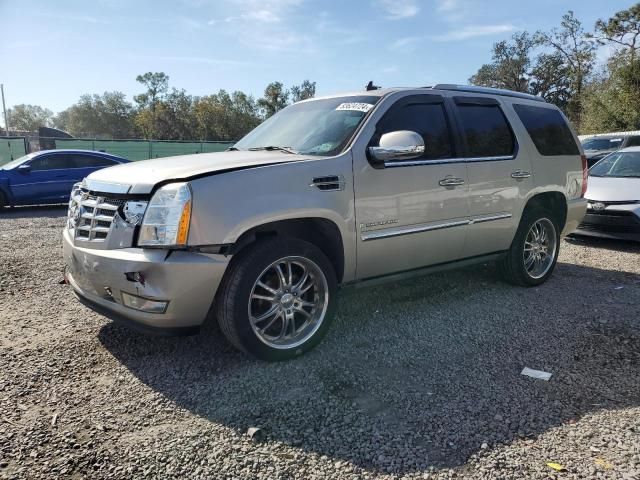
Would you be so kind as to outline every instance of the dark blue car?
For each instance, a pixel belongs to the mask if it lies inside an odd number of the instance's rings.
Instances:
[[[0,207],[5,206],[53,203],[67,203],[73,185],[98,169],[129,162],[129,160],[102,152],[79,150],[48,150],[33,153],[22,157],[0,167]]]

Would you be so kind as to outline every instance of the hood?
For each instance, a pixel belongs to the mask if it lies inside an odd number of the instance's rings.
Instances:
[[[585,198],[592,200],[604,202],[636,201],[640,200],[640,178],[629,178],[599,177],[589,176]]]
[[[278,151],[230,151],[222,152],[186,155],[139,161],[119,165],[99,170],[87,176],[87,182],[90,189],[98,191],[119,193],[146,194],[150,193],[156,184],[172,180],[184,180],[192,177],[221,172],[306,160],[306,156],[285,153]]]

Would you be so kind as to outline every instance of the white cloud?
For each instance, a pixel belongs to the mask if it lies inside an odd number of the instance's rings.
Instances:
[[[394,20],[414,17],[419,13],[420,9],[415,0],[379,0],[379,5],[385,10],[387,18]]]
[[[437,10],[440,12],[450,12],[459,8],[459,0],[438,0]]]
[[[398,39],[391,43],[392,44],[388,47],[392,50],[412,50],[416,43],[424,37],[412,36],[409,37],[403,37]]]
[[[451,30],[444,34],[432,37],[434,40],[443,42],[446,41],[456,41],[465,40],[476,37],[487,36],[511,32],[517,29],[511,24],[497,24],[495,25],[470,25]]]

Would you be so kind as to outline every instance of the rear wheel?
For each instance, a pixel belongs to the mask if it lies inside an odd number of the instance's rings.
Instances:
[[[273,238],[250,247],[233,260],[216,296],[216,313],[221,329],[230,342],[240,349],[261,359],[273,361],[290,359],[309,350],[318,344],[327,332],[333,316],[337,286],[335,273],[330,262],[321,250],[312,244],[294,238]]]
[[[500,263],[499,267],[504,278],[511,283],[524,286],[537,286],[547,280],[552,273],[558,259],[560,241],[559,230],[555,217],[550,212],[543,209],[530,209],[524,213],[512,244],[504,259]]]

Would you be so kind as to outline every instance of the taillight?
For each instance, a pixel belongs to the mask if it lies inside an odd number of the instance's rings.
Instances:
[[[585,195],[587,189],[588,175],[588,164],[586,155],[582,154],[581,157],[582,164],[583,178],[581,195],[582,199]]]

